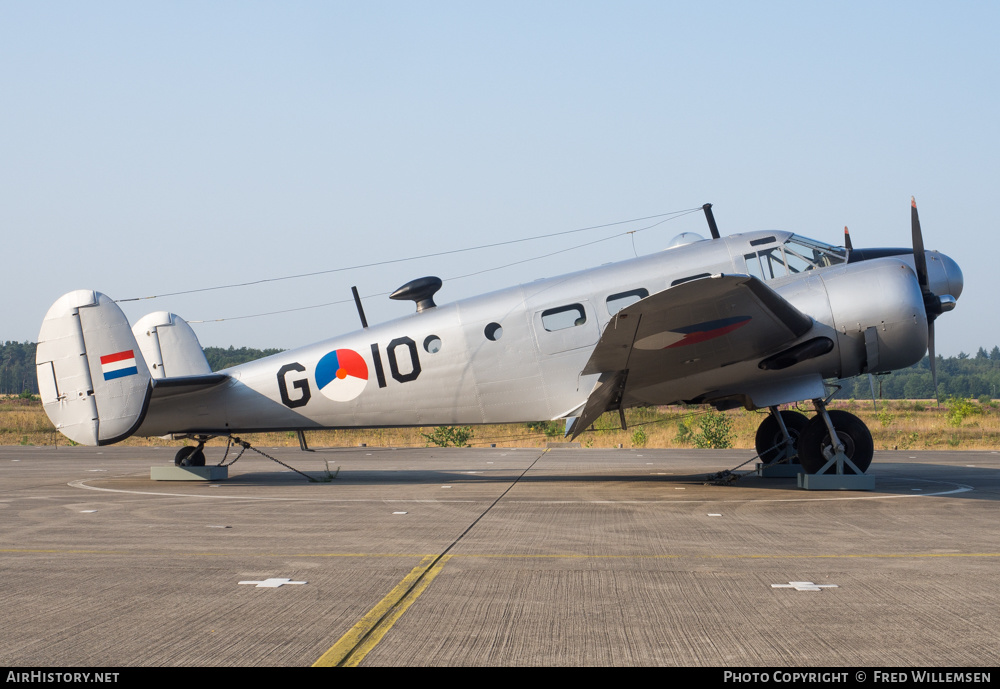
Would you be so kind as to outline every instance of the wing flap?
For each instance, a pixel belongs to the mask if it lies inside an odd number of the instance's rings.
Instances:
[[[574,439],[602,415],[606,410],[617,408],[624,390],[627,371],[603,373],[591,393],[580,415],[574,421],[566,433]]]

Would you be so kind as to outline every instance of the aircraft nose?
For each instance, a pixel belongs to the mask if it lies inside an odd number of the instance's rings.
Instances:
[[[926,251],[929,286],[932,292],[937,295],[950,295],[957,300],[962,293],[964,286],[964,276],[958,264],[950,257],[936,251]]]

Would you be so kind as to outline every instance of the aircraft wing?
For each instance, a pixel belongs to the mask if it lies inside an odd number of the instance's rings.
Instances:
[[[684,283],[645,298],[623,309],[608,323],[582,374],[602,374],[571,431],[574,438],[607,410],[617,408],[628,391],[684,378],[760,357],[802,336],[812,328],[812,320],[755,277],[744,275],[720,275]]]

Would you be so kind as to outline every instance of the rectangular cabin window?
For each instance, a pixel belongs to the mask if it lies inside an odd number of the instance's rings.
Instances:
[[[622,309],[650,295],[649,291],[643,288],[640,288],[612,295],[607,298],[606,303],[609,315],[613,316]]]
[[[550,332],[554,332],[582,325],[587,321],[584,307],[580,304],[573,304],[546,310],[542,312],[541,317],[542,324],[545,330]]]
[[[531,321],[539,353],[543,355],[553,355],[594,345],[600,340],[601,331],[596,307],[603,308],[582,299],[577,303],[553,306],[551,301],[535,310],[529,301],[528,308],[534,311]],[[573,373],[579,370],[579,363]],[[544,293],[539,297],[545,297]]]

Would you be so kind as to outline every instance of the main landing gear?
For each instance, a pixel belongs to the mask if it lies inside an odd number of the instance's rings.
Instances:
[[[817,399],[813,401],[817,413],[811,420],[800,413],[788,410],[779,412],[776,407],[770,407],[770,414],[759,426],[755,440],[755,449],[766,465],[785,460],[790,464],[800,464],[805,474],[863,474],[869,467],[873,458],[874,446],[872,436],[866,425],[857,417],[847,412],[839,410],[827,411],[825,401]]]
[[[798,443],[799,459],[805,472],[811,474],[863,474],[869,467],[873,458],[874,444],[870,431],[859,418],[847,412],[839,410],[827,411],[823,405],[817,405],[817,415],[810,420],[800,436]]]
[[[778,412],[777,407],[770,407],[770,413],[759,426],[755,438],[755,448],[760,459],[767,465],[783,459],[790,464],[798,464],[797,442],[803,430],[808,424],[808,419],[805,415],[795,411],[789,410]]]

